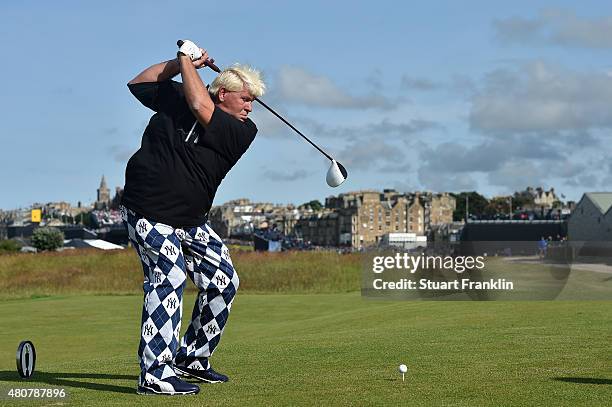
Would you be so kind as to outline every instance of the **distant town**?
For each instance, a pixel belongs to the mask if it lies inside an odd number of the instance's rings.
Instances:
[[[544,237],[550,240],[563,240],[568,238],[570,225],[575,238],[590,240],[609,240],[612,227],[612,193],[585,193],[579,202],[563,201],[563,195],[558,196],[553,188],[528,187],[510,195],[487,198],[474,191],[457,193],[420,191],[400,192],[393,189],[356,191],[327,197],[323,203],[317,200],[303,203],[284,205],[237,199],[213,207],[209,214],[209,221],[214,230],[223,238],[254,245],[264,250],[305,249],[321,247],[357,250],[384,245],[399,245],[403,247],[424,247],[435,242],[456,241],[467,238],[485,240],[537,240]],[[0,211],[0,240],[12,240],[26,247],[35,229],[44,226],[56,228],[62,231],[67,245],[73,240],[83,247],[87,241],[100,241],[125,246],[127,241],[118,209],[123,189],[117,187],[113,197],[102,175],[95,203],[72,206],[69,202],[34,203],[30,207]]]

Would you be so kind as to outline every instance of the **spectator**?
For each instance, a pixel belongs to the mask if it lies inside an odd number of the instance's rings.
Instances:
[[[540,241],[538,243],[539,252],[539,256],[540,260],[543,260],[546,256],[547,253],[548,241],[542,236]]]

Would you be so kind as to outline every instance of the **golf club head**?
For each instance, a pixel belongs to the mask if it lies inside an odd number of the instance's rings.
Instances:
[[[326,180],[327,184],[331,187],[336,187],[342,184],[346,179],[348,174],[346,170],[343,165],[334,160],[333,159],[331,165],[327,173]]]

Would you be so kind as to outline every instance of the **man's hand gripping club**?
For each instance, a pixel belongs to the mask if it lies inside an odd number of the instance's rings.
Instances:
[[[206,50],[198,47],[196,44],[188,40],[184,40],[180,46],[177,53],[184,89],[186,101],[190,109],[196,118],[203,126],[207,126],[210,122],[215,107],[206,87],[202,81],[196,70],[206,65],[214,63],[213,59],[208,60],[208,54]]]

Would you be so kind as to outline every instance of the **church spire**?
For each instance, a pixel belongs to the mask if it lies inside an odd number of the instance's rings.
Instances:
[[[95,205],[96,209],[107,209],[110,205],[111,200],[110,195],[110,191],[106,183],[105,177],[103,174],[101,181],[99,189],[97,191],[97,199]]]

